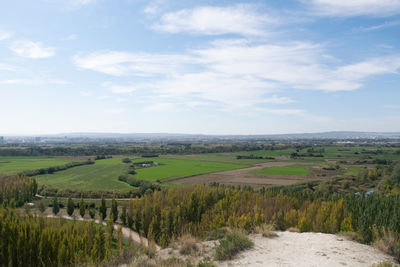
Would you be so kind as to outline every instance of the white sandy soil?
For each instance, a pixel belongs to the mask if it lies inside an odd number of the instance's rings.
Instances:
[[[259,235],[252,235],[250,236],[254,243],[254,248],[241,253],[233,260],[225,262],[219,262],[218,266],[283,266],[310,267],[315,266],[319,267],[332,266],[349,266],[353,267],[362,266],[368,266],[385,261],[394,262],[393,258],[370,246],[347,240],[339,236],[330,234],[314,233],[277,232],[278,237],[272,238],[266,238]]]

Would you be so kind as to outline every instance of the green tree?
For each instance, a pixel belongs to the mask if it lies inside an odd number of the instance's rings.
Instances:
[[[104,198],[102,196],[101,201],[101,203],[99,209],[99,214],[102,220],[104,220],[105,219],[107,215],[107,211],[106,202]]]
[[[60,209],[59,207],[59,203],[57,198],[53,198],[53,205],[52,210],[54,215],[57,215],[58,214]]]
[[[40,207],[38,207],[40,212],[43,213],[45,212],[46,208],[46,207],[43,201],[40,201],[39,206]]]
[[[89,211],[89,216],[92,218],[90,219],[94,219],[95,215],[95,210],[92,208],[90,208]]]
[[[127,223],[127,212],[126,205],[123,205],[122,210],[122,212],[120,218],[123,225],[126,225]]]
[[[79,212],[82,218],[84,218],[86,210],[85,204],[82,197],[81,198],[79,205]]]
[[[114,222],[118,219],[118,206],[117,202],[114,197],[112,198],[111,213],[112,213]]]
[[[67,203],[67,212],[69,216],[73,216],[72,215],[74,211],[75,206],[73,201],[69,196]]]

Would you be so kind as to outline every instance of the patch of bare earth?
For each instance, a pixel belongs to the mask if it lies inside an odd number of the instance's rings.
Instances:
[[[307,233],[277,232],[278,237],[274,238],[265,238],[260,235],[250,235],[255,245],[252,249],[238,254],[236,258],[230,261],[223,262],[219,262],[217,266],[286,266],[307,267],[344,266],[359,267],[368,266],[385,261],[394,263],[394,259],[380,251],[370,246],[347,240],[344,238],[336,235],[319,233]]]
[[[297,183],[306,180],[325,180],[337,174],[336,172],[324,172],[325,175],[322,175],[322,172],[316,169],[311,171],[311,174],[307,176],[281,175],[272,175],[252,173],[250,172],[270,167],[281,167],[293,165],[308,165],[313,163],[279,162],[268,162],[257,164],[252,167],[205,174],[182,178],[181,178],[168,182],[173,184],[180,185],[208,184],[212,182],[217,182],[221,184],[237,186],[250,186],[256,188],[268,185],[288,185]]]

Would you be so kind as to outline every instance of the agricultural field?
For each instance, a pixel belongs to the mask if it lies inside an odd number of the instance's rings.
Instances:
[[[122,162],[122,158],[114,158],[110,159],[97,160],[93,165],[80,166],[50,174],[34,176],[40,184],[44,184],[60,188],[87,190],[115,190],[132,189],[133,187],[126,183],[118,180],[118,177],[125,172],[129,165]],[[233,164],[208,161],[185,160],[159,157],[161,158],[131,158],[132,162],[153,161],[160,165],[147,168],[137,169],[136,178],[149,181],[158,181],[165,182],[169,179],[184,177],[213,172],[242,168],[246,167],[246,165]]]
[[[56,158],[38,157],[0,157],[0,173],[7,174],[16,173],[28,170],[32,170],[62,165],[67,164],[73,160],[68,160]]]
[[[35,177],[39,184],[46,184],[54,187],[71,189],[90,190],[120,190],[132,188],[131,186],[124,182],[118,180],[118,176],[122,174],[126,169],[126,165],[122,163],[121,158],[114,158],[112,159],[98,160],[92,165],[79,166],[51,174],[39,175]]]
[[[284,185],[298,183],[307,180],[326,180],[338,175],[356,175],[358,171],[366,167],[373,167],[375,164],[358,162],[364,160],[384,159],[389,160],[400,160],[399,151],[391,148],[369,147],[348,147],[342,146],[332,147],[327,146],[323,147],[316,147],[314,151],[307,149],[283,149],[250,151],[223,153],[211,153],[188,155],[163,155],[159,157],[150,158],[130,157],[132,162],[152,161],[158,164],[154,167],[136,168],[134,178],[151,182],[159,182],[164,186],[170,187],[197,184],[206,184],[212,182],[217,182],[228,185],[252,186],[256,188],[269,185]],[[80,166],[48,174],[34,176],[40,184],[47,185],[61,189],[91,191],[102,190],[111,191],[126,190],[136,188],[117,178],[128,170],[130,163],[123,163],[121,156],[109,159],[96,160],[95,164]],[[70,162],[84,159],[81,157],[50,158],[45,157],[0,157],[0,173],[11,173],[63,165]],[[292,157],[293,153],[298,153],[298,157]]]
[[[213,161],[210,159],[209,161],[193,160],[184,159],[164,158],[149,158],[148,160],[156,162],[160,164],[159,166],[154,166],[154,167],[138,169],[135,176],[140,179],[151,181],[161,180],[169,180],[175,178],[192,176],[196,175],[221,171],[236,169],[247,167],[246,165],[242,165],[229,163],[225,163]],[[135,161],[141,161],[142,159]]]
[[[289,165],[291,166],[275,167],[271,167],[258,170],[252,171],[252,173],[264,174],[277,175],[287,175],[302,176],[306,176],[310,174],[311,173],[309,169],[312,166],[308,165]]]

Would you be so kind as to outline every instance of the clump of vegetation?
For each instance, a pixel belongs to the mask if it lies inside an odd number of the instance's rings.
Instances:
[[[292,232],[300,233],[300,230],[296,227],[289,227],[287,230],[287,231]]]
[[[254,246],[254,244],[242,231],[236,230],[231,233],[228,233],[225,238],[226,239],[221,240],[219,245],[215,248],[215,259],[220,261],[232,259],[236,254],[242,251],[250,248]]]
[[[202,261],[198,263],[197,267],[216,267],[215,263],[214,263],[210,261]]]
[[[398,262],[400,262],[400,234],[384,228],[380,229],[379,229],[375,227],[374,230],[374,234],[376,238],[376,241],[374,242],[374,246],[378,248],[380,250],[386,253],[395,257]]]
[[[179,246],[179,253],[183,255],[190,255],[196,253],[198,250],[197,241],[193,236],[186,234],[179,238],[178,242]]]
[[[228,233],[228,229],[226,228],[220,228],[216,229],[212,229],[211,231],[207,232],[204,238],[204,239],[208,241],[212,240],[216,240],[223,239],[226,235]]]
[[[276,237],[279,236],[275,233],[275,229],[274,225],[270,224],[263,224],[261,225],[256,227],[255,231],[260,234],[264,237],[269,237],[267,238]]]
[[[371,265],[371,267],[397,267],[400,266],[389,262],[382,262],[380,263]]]

